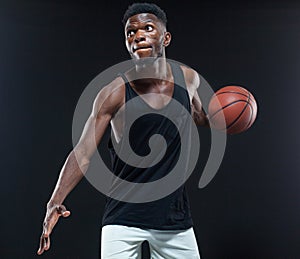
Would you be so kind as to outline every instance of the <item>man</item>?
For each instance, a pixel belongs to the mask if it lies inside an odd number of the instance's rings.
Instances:
[[[60,216],[67,217],[71,214],[62,204],[69,193],[82,178],[88,167],[91,157],[95,151],[94,142],[99,143],[110,122],[112,128],[114,141],[121,147],[127,116],[132,108],[123,105],[138,97],[139,100],[132,109],[152,109],[157,111],[167,109],[172,99],[176,99],[192,116],[197,125],[208,125],[208,120],[202,109],[201,101],[197,93],[197,89],[200,83],[198,74],[190,68],[168,63],[166,59],[165,48],[171,43],[171,35],[166,29],[167,20],[164,11],[154,4],[139,3],[130,5],[123,18],[126,40],[126,47],[133,60],[135,65],[133,69],[117,77],[100,91],[94,102],[92,113],[88,119],[79,142],[68,156],[59,176],[58,182],[48,203],[38,253],[39,255],[50,248],[50,235]],[[106,205],[103,220],[101,247],[102,259],[125,258],[139,258],[141,243],[146,240],[149,242],[150,250],[153,258],[200,258],[194,233],[187,195],[183,185],[169,195],[158,200],[144,203],[131,203],[109,198]],[[143,143],[156,133],[167,136],[166,140],[168,145],[167,155],[156,165],[148,168],[135,168],[118,158],[112,145],[110,145],[113,161],[113,172],[121,178],[133,182],[143,182],[152,181],[165,176],[173,167],[179,152],[180,140],[169,123],[154,115],[149,115],[139,124],[135,126],[133,144],[135,151],[145,155],[147,151]],[[177,86],[180,80],[184,86]],[[182,121],[182,129],[186,122]],[[142,77],[146,74],[152,77]]]

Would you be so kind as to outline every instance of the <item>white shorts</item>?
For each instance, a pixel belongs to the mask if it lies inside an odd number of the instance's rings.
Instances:
[[[151,259],[199,259],[200,257],[198,248],[193,228],[190,228],[186,230],[163,230],[143,229],[134,227],[130,227],[118,225],[107,225],[102,228],[101,239],[101,259],[137,259],[141,258],[141,243],[148,240],[151,254]]]

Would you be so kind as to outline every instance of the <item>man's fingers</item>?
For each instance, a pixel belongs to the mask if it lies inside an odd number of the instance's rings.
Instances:
[[[44,249],[40,248],[39,248],[37,252],[38,255],[41,255],[43,253]]]
[[[63,217],[67,217],[70,216],[71,212],[69,211],[64,211],[62,214]]]
[[[41,255],[43,252],[43,242],[41,237],[40,241],[40,245],[39,248],[37,252],[38,255]]]
[[[50,246],[50,237],[46,238],[45,239],[45,244],[44,248],[46,251],[49,250]]]
[[[68,217],[71,213],[72,212],[68,211],[64,205],[59,205],[58,207],[57,205],[57,209],[56,207],[58,213],[64,217]]]
[[[44,224],[44,228],[43,233],[44,237],[48,238],[52,232],[52,230],[56,224],[58,220],[61,215],[61,214],[58,210],[58,208],[56,208],[56,209],[52,211],[50,215],[45,219]]]
[[[50,248],[50,235],[60,216],[67,217],[71,214],[71,212],[67,210],[65,206],[63,205],[59,205],[57,206],[53,206],[52,208],[48,208],[45,220],[44,219],[43,229],[43,233],[40,239],[40,245],[37,254],[40,255],[45,251],[49,250]]]
[[[44,235],[42,235],[40,239],[40,244],[39,248],[37,252],[38,255],[40,255],[44,252],[45,246],[45,241],[46,241],[44,237]]]

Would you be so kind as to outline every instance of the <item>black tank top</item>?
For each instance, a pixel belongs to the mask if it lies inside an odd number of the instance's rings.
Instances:
[[[130,128],[129,139],[132,150],[139,156],[146,156],[151,150],[147,144],[150,138],[155,134],[159,134],[165,139],[167,146],[165,154],[159,162],[152,166],[145,168],[134,167],[128,164],[119,158],[110,140],[108,146],[111,154],[112,162],[112,170],[114,174],[121,178],[131,182],[142,183],[158,180],[166,175],[174,168],[180,154],[181,142],[178,130],[174,124],[167,118],[156,113],[157,110],[150,107],[132,88],[124,75],[121,75],[125,83],[126,93],[125,104],[125,122],[127,116],[133,108],[135,113],[147,111],[147,114],[142,116],[133,123]],[[190,211],[190,207],[186,190],[184,184],[168,195],[157,200],[143,203],[133,203],[121,201],[109,197],[108,196],[102,221],[103,226],[112,224],[130,226],[142,228],[166,230],[177,230],[190,228],[193,224]],[[174,80],[174,89],[172,98],[170,102],[175,100],[180,103],[181,108],[175,112],[173,108],[171,112],[176,113],[177,118],[181,120],[179,125],[183,129],[188,128],[188,119],[181,113],[180,109],[186,109],[189,115],[191,112],[190,101],[182,71],[179,65],[170,62]],[[134,97],[136,101],[131,105],[126,105]],[[122,149],[122,138],[117,147]],[[168,109],[170,103],[161,109]]]

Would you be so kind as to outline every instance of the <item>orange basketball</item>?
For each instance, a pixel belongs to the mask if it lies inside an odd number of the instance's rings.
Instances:
[[[239,86],[225,86],[215,92],[215,93],[210,100],[208,107],[208,111],[210,123],[211,127],[217,129],[226,131],[229,134],[235,134],[243,132],[250,128],[254,122],[256,118],[257,114],[257,105],[256,101],[254,97],[248,90],[243,87]]]

